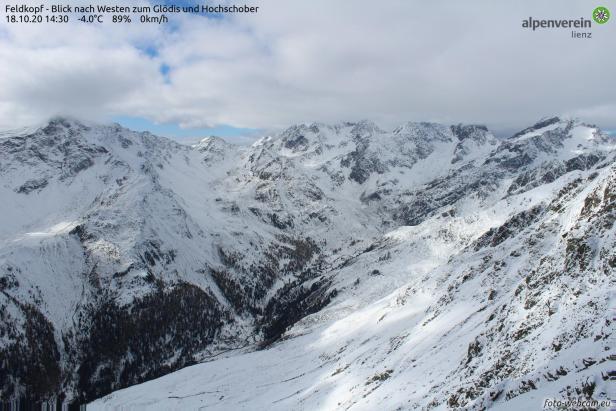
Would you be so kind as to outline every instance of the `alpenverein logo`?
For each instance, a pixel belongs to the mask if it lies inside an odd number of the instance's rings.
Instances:
[[[592,19],[581,17],[577,19],[538,19],[531,17],[522,21],[522,27],[530,29],[534,31],[540,29],[572,29],[570,33],[570,37],[576,39],[591,39],[593,34],[590,30],[592,26],[593,21],[597,24],[602,25],[608,22],[610,18],[610,12],[606,7],[600,6],[594,9],[592,13]]]
[[[605,7],[601,6],[595,8],[592,14],[592,17],[595,22],[599,24],[603,24],[607,22],[608,21],[610,17],[610,13],[608,9]]]

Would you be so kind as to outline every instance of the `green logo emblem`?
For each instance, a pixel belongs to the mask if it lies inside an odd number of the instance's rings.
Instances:
[[[594,21],[599,24],[603,24],[607,22],[610,18],[610,14],[609,10],[605,7],[600,6],[600,7],[595,8],[592,15]]]

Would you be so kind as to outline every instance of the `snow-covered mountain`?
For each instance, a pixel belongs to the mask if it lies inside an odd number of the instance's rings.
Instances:
[[[616,141],[593,126],[570,120],[546,119],[505,140],[496,139],[484,126],[408,123],[387,132],[371,122],[297,125],[249,146],[236,146],[211,136],[190,147],[145,133],[57,118],[41,129],[1,134],[0,143],[0,359],[1,398],[56,398],[85,402],[171,372],[164,377],[111,394],[89,405],[94,408],[138,407],[168,409],[356,409],[539,408],[544,398],[614,398],[614,322],[616,318]]]

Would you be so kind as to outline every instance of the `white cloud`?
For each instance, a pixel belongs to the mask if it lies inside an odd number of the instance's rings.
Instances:
[[[616,87],[611,79],[616,57],[611,51],[616,33],[616,21],[593,27],[593,39],[578,40],[570,38],[570,30],[527,31],[520,26],[523,18],[568,18],[589,17],[593,6],[572,1],[518,2],[471,1],[467,2],[391,0],[384,3],[364,0],[314,0],[307,2],[283,0],[247,1],[260,6],[260,14],[211,21],[198,17],[171,16],[178,27],[174,31],[139,24],[90,26],[75,23],[65,26],[5,25],[0,41],[0,126],[16,126],[60,113],[91,117],[107,117],[115,115],[143,116],[156,121],[178,122],[186,126],[230,125],[263,128],[313,120],[332,122],[370,117],[388,127],[407,120],[478,121],[502,128],[521,127],[541,116],[556,114],[577,115],[606,127],[615,127]],[[160,54],[152,58],[137,48],[155,44]],[[167,79],[158,71],[163,63],[172,68]]]

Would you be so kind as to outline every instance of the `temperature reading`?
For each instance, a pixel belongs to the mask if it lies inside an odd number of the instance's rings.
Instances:
[[[80,18],[78,20],[85,23],[96,23],[94,22],[102,23],[103,21],[103,15],[97,14],[92,14],[90,15],[84,15]]]

